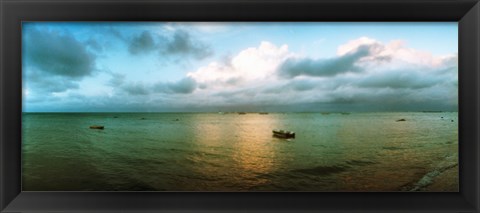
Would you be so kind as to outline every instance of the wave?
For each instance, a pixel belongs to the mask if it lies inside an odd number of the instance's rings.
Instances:
[[[406,191],[424,191],[427,187],[435,182],[436,178],[446,171],[454,168],[458,166],[458,155],[451,155],[446,157],[443,161],[436,165],[433,170],[427,173],[415,183],[408,189],[408,187]]]
[[[365,160],[348,160],[350,161],[346,161],[346,164],[354,166],[361,166],[375,164],[376,162]]]
[[[360,166],[364,166],[374,164],[377,162],[366,160],[349,160],[342,164],[340,164],[327,166],[321,165],[323,166],[317,166],[312,168],[300,169],[291,170],[290,172],[297,173],[301,173],[311,175],[321,176],[322,175],[329,175],[344,172],[355,167]]]

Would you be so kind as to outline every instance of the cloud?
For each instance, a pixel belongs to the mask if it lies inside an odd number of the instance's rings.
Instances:
[[[337,82],[349,82],[349,84],[362,88],[371,88],[375,89],[382,88],[398,89],[398,91],[405,89],[416,89],[417,91],[434,87],[437,85],[444,85],[449,88],[454,89],[447,85],[454,85],[448,82],[454,82],[458,81],[458,57],[456,54],[441,56],[435,56],[428,52],[407,47],[405,42],[400,40],[395,40],[385,44],[369,38],[364,37],[350,41],[338,48],[337,54],[344,55],[358,47],[367,44],[376,46],[371,49],[371,53],[357,62],[358,66],[362,66],[365,72],[357,75],[353,75],[345,77]],[[388,61],[382,59],[388,58]]]
[[[324,107],[330,107],[339,105],[354,105],[356,110],[372,110],[393,109],[391,110],[422,108],[443,108],[451,110],[455,109],[456,86],[458,69],[456,55],[434,56],[429,53],[406,47],[404,42],[395,41],[385,44],[369,38],[359,38],[338,47],[337,56],[327,59],[316,59],[305,57],[301,58],[289,51],[286,45],[279,47],[269,42],[263,42],[257,47],[245,49],[225,62],[213,62],[208,65],[188,74],[199,82],[199,89],[197,94],[208,97],[210,105],[249,106],[282,106],[286,109],[303,106],[302,109],[316,111]]]
[[[312,90],[321,89],[330,90],[335,88],[337,84],[332,84],[332,82],[321,79],[294,79],[287,81],[280,81],[275,84],[271,84],[266,86],[262,88],[259,92],[263,93],[272,94],[279,94],[287,92],[304,92]]]
[[[249,47],[229,56],[193,69],[182,78],[172,81],[160,79],[149,81],[129,81],[124,74],[110,72],[111,78],[104,81],[111,91],[110,95],[86,97],[79,96],[71,103],[70,108],[84,100],[86,106],[107,109],[113,105],[117,109],[148,111],[196,111],[228,110],[235,111],[340,111],[411,110],[455,110],[457,106],[458,80],[458,58],[456,54],[440,56],[408,47],[405,42],[397,40],[385,43],[366,37],[363,37],[340,44],[334,57],[327,58],[313,58],[299,55],[290,51],[288,45],[277,45],[267,41],[260,42],[257,46]],[[142,32],[131,39],[132,54],[142,54],[142,51],[157,53],[171,51],[170,55],[196,57],[195,49],[199,47],[193,38],[184,32],[172,28],[171,37],[158,36],[150,31]],[[30,85],[42,86],[52,92],[60,92],[73,88],[78,88],[77,78],[58,75],[48,79],[42,78],[43,70],[36,67],[30,70],[32,82],[28,81],[27,90]],[[67,78],[75,79],[67,82],[59,82]]]
[[[387,44],[383,44],[373,39],[364,37],[350,41],[343,45],[340,45],[337,51],[337,56],[329,59],[294,58],[290,58],[283,63],[279,71],[279,75],[283,77],[290,78],[302,75],[306,76],[329,77],[345,73],[354,73],[372,69],[385,71],[395,67],[407,69],[431,69],[437,67],[443,66],[448,63],[456,67],[456,61],[450,56],[436,57],[429,53],[405,47],[405,42],[398,40],[394,40]],[[448,60],[454,60],[449,63]]]
[[[192,57],[195,59],[200,60],[212,55],[213,51],[210,46],[194,38],[191,34],[184,30],[177,29],[173,31],[171,36],[165,35],[159,35],[146,30],[130,39],[128,45],[128,50],[130,54],[135,55],[148,53],[156,51],[159,53],[162,58],[166,58],[174,56],[184,57],[187,56]]]
[[[178,80],[180,81],[172,82],[159,82],[153,85],[153,91],[157,93],[163,93],[170,94],[174,93],[179,94],[189,94],[193,92],[197,87],[197,83],[193,78],[189,77],[185,77],[185,78]]]
[[[193,39],[191,35],[187,31],[181,30],[176,30],[174,34],[172,39],[166,44],[164,51],[166,54],[183,55],[188,55],[192,56],[197,59],[202,59],[212,55],[213,52],[209,46],[197,40]]]
[[[224,89],[233,87],[246,86],[261,82],[262,81],[271,79],[275,74],[279,65],[286,59],[294,55],[288,50],[288,45],[283,45],[278,47],[272,43],[263,40],[258,47],[253,47],[247,48],[241,51],[235,56],[226,58],[221,62],[212,62],[206,66],[199,68],[195,71],[187,73],[187,76],[191,77],[206,88],[215,89],[215,88]]]
[[[174,83],[169,83],[168,86],[171,91],[175,93],[179,93],[186,94],[191,93],[196,89],[197,85],[196,81],[192,78],[190,77],[186,77]]]
[[[61,93],[70,90],[79,88],[78,82],[88,76],[92,76],[97,71],[96,66],[96,55],[89,51],[89,48],[97,48],[96,44],[94,40],[89,40],[83,43],[75,38],[70,33],[50,30],[42,28],[36,28],[26,25],[23,30],[24,30],[22,41],[22,66],[24,78],[24,85],[29,92],[28,98],[32,98],[32,96],[45,96],[45,94]]]
[[[287,78],[292,78],[303,75],[306,76],[313,76],[322,77],[333,76],[344,73],[351,72],[360,72],[364,70],[356,64],[359,60],[371,54],[372,50],[376,45],[369,45],[365,44],[360,46],[359,46],[340,56],[328,59],[321,59],[299,58],[292,58],[288,59],[280,66],[278,74],[282,77]]]
[[[30,91],[31,95],[39,95],[47,93],[58,93],[66,91],[70,89],[75,89],[79,88],[78,82],[67,80],[61,76],[45,76],[44,72],[38,71],[30,71],[28,74],[28,81],[24,82],[24,86]]]
[[[185,77],[177,81],[171,82],[164,82],[162,81],[154,83],[135,82],[127,81],[125,79],[125,75],[120,74],[116,73],[111,73],[111,79],[107,83],[107,85],[111,86],[117,91],[117,95],[121,95],[121,93],[126,93],[126,95],[139,96],[145,95],[166,94],[189,94],[194,92],[197,87],[197,82],[193,78],[189,77]]]
[[[129,95],[146,95],[150,94],[150,92],[148,88],[142,83],[138,82],[134,82],[136,83],[128,83],[120,86],[122,87],[119,87]]]
[[[128,47],[128,51],[132,54],[134,55],[144,53],[148,53],[156,49],[156,45],[154,40],[150,32],[148,31],[144,31],[139,35],[133,38]]]
[[[92,74],[95,70],[95,55],[90,52],[86,49],[86,45],[77,40],[70,34],[47,30],[41,30],[33,28],[27,28],[24,34],[23,46],[24,64],[28,67],[35,67],[45,73],[54,76],[61,76],[73,79],[79,79]]]
[[[360,38],[352,40],[338,47],[337,52],[337,56],[342,56],[349,53],[362,46],[369,46],[370,54],[359,61],[361,65],[369,68],[373,67],[377,67],[380,69],[385,69],[393,67],[419,66],[432,67],[444,66],[447,62],[446,59],[453,56],[434,56],[432,53],[408,47],[406,42],[402,40],[393,40],[387,43],[383,43],[374,39],[366,37],[360,37]]]
[[[420,72],[416,72],[412,70],[395,70],[391,71],[387,71],[359,79],[356,83],[359,87],[372,88],[391,88],[395,89],[406,88],[419,89],[424,88],[431,87],[439,83],[442,83],[445,79],[440,76],[436,75],[430,75],[424,74]]]
[[[119,30],[112,26],[106,26],[108,27],[101,29],[103,30],[102,33],[108,34],[113,36],[113,37],[118,39],[121,40],[126,41],[127,39],[125,37]]]
[[[91,38],[86,42],[86,45],[93,50],[97,52],[103,52],[103,46],[98,43],[95,39]]]
[[[107,85],[112,86],[114,87],[123,85],[125,82],[125,75],[116,73],[110,73],[110,74],[112,77],[108,83],[107,84]]]

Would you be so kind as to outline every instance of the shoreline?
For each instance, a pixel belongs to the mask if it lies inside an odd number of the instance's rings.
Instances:
[[[406,185],[402,187],[400,191],[423,192],[459,192],[459,170],[458,163],[434,169],[433,171],[427,173],[422,177],[416,181]]]
[[[423,188],[424,189],[420,191],[437,192],[459,192],[459,168],[457,163],[456,165],[447,169],[440,174],[436,177],[435,178],[432,183]]]

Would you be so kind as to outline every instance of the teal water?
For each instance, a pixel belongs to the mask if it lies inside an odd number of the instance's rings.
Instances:
[[[24,113],[22,118],[23,132],[22,148],[23,190],[28,191],[234,191],[391,191],[408,190],[430,184],[435,179],[427,175],[440,173],[458,164],[458,116],[456,112],[427,113],[417,112],[396,113],[352,113],[348,114],[332,113],[272,113],[264,115],[251,113],[245,115],[209,113]],[[289,140],[272,137],[272,129],[284,129],[296,132],[296,138]],[[88,129],[92,125],[105,125],[105,130]],[[407,121],[397,122],[399,118]]]

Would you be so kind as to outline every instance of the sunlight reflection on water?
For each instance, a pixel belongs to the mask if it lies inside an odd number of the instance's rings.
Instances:
[[[395,191],[412,184],[434,169],[439,162],[458,163],[458,151],[457,113],[354,113],[348,114],[294,113],[290,114],[272,113],[264,115],[251,113],[245,115],[208,113],[107,113],[81,114],[23,114],[23,189],[27,191],[36,190],[94,190],[153,191],[157,190],[180,191],[243,191],[248,190],[277,191]],[[285,129],[297,132],[297,138],[288,140],[272,137],[272,129]],[[106,126],[104,130],[92,130],[87,127],[94,124]],[[404,117],[404,123],[395,121]]]

